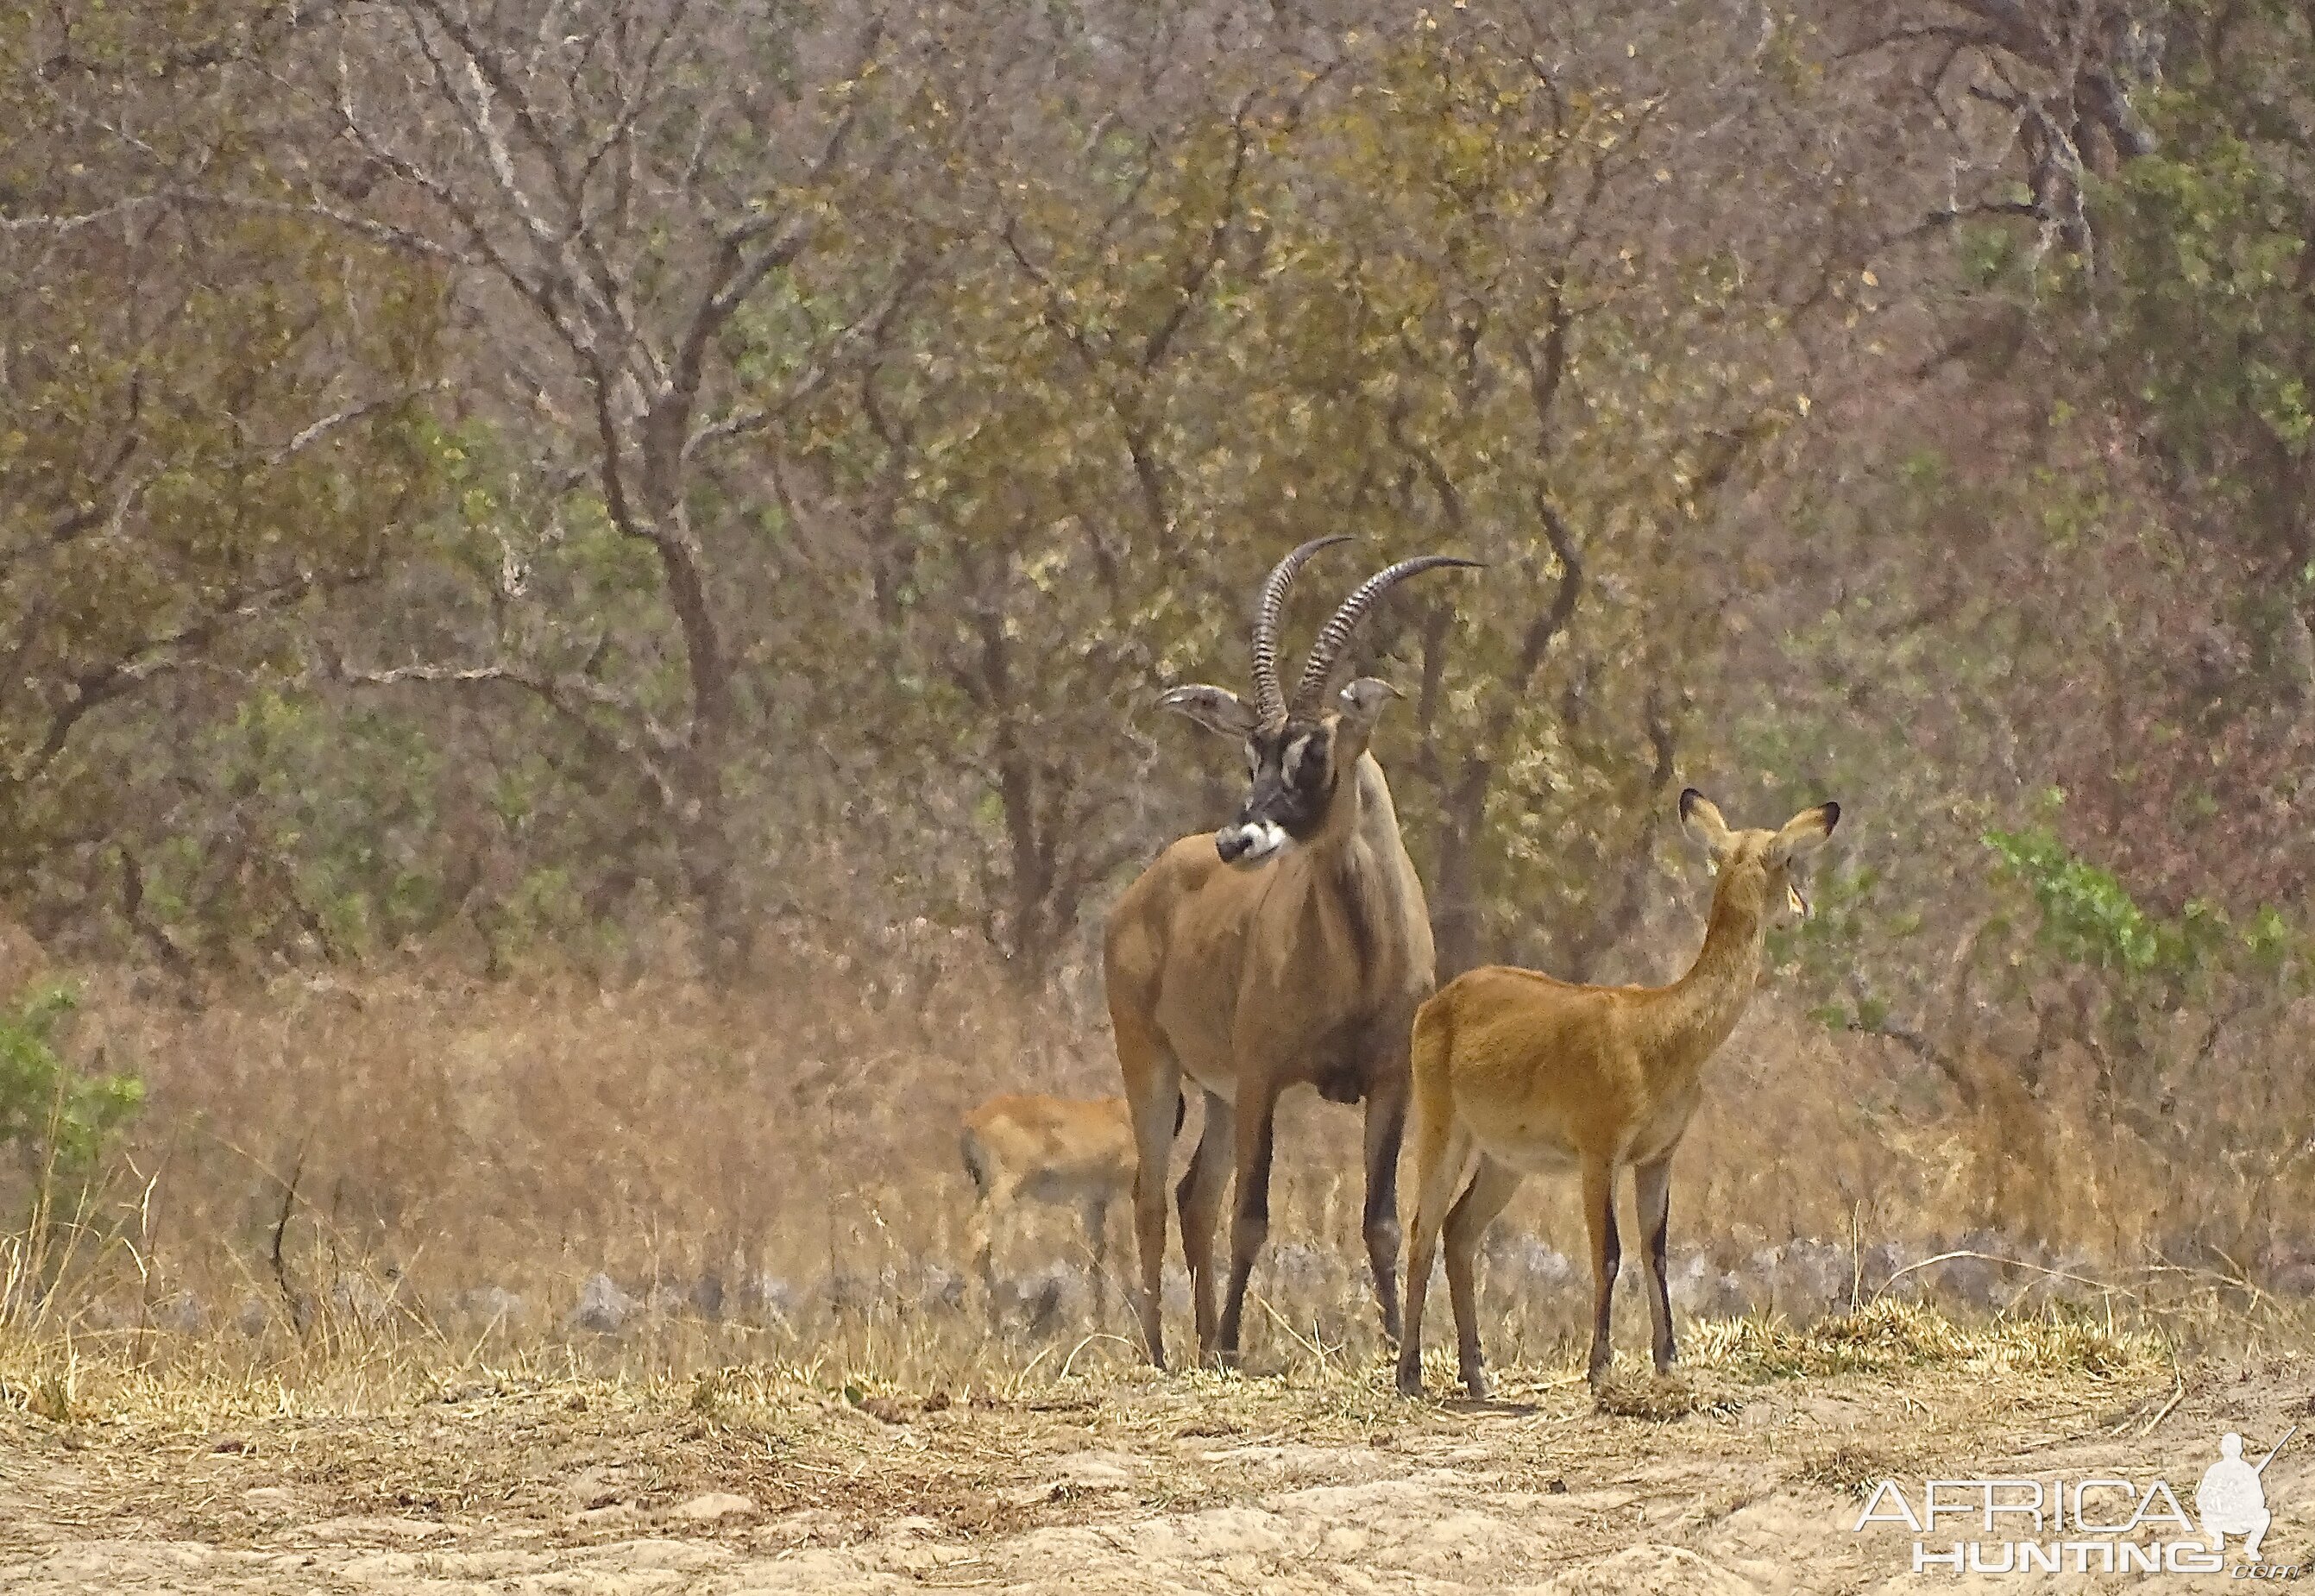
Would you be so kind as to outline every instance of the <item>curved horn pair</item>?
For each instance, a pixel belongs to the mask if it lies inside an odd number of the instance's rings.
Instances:
[[[1439,567],[1477,567],[1482,563],[1456,556],[1432,554],[1403,560],[1370,577],[1347,597],[1321,630],[1308,655],[1291,706],[1305,710],[1322,696],[1331,681],[1344,649],[1377,599],[1394,584],[1420,572]],[[1282,718],[1290,710],[1277,674],[1277,635],[1287,595],[1301,566],[1325,547],[1351,540],[1347,535],[1335,535],[1307,541],[1282,558],[1265,579],[1257,609],[1253,639],[1253,675],[1258,715],[1266,723]]]
[[[1275,565],[1264,583],[1255,624],[1252,644],[1252,669],[1258,716],[1265,723],[1283,718],[1288,707],[1280,685],[1277,666],[1278,633],[1287,596],[1301,566],[1323,548],[1352,540],[1348,535],[1332,535],[1308,541],[1289,553]]]

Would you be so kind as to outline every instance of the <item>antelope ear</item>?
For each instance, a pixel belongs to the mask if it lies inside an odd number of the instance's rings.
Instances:
[[[1706,847],[1716,864],[1725,853],[1731,842],[1730,830],[1716,806],[1693,787],[1683,790],[1679,800],[1679,811],[1683,824]]]
[[[1370,728],[1389,699],[1404,697],[1403,693],[1389,683],[1379,678],[1369,677],[1354,679],[1343,687],[1336,697],[1339,713],[1362,730]]]
[[[1839,821],[1841,807],[1836,802],[1828,802],[1797,814],[1780,829],[1771,846],[1770,856],[1774,862],[1783,864],[1811,852],[1828,838]]]
[[[1182,713],[1214,732],[1242,740],[1250,734],[1258,723],[1255,713],[1234,693],[1218,687],[1200,684],[1173,687],[1159,696],[1157,706]]]

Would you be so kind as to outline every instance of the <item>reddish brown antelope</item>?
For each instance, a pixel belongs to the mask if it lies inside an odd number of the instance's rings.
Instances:
[[[1474,1253],[1527,1173],[1579,1170],[1593,1275],[1593,1334],[1587,1374],[1596,1387],[1610,1367],[1610,1308],[1620,1254],[1612,1202],[1616,1172],[1632,1166],[1643,1232],[1656,1370],[1666,1370],[1675,1355],[1665,1271],[1671,1161],[1700,1098],[1700,1069],[1739,1020],[1756,986],[1768,915],[1780,903],[1807,913],[1787,867],[1831,835],[1840,810],[1830,802],[1799,813],[1778,830],[1730,830],[1711,802],[1690,788],[1680,798],[1681,818],[1708,851],[1718,875],[1704,944],[1688,974],[1666,988],[1576,986],[1527,970],[1490,966],[1462,974],[1420,1007],[1413,1035],[1415,1209],[1408,1246],[1406,1323],[1397,1373],[1400,1391],[1422,1394],[1420,1326],[1433,1255],[1442,1227],[1461,1377],[1473,1397],[1486,1396],[1474,1295]]]
[[[997,1306],[993,1259],[996,1224],[1030,1201],[1077,1208],[1087,1237],[1094,1265],[1095,1317],[1106,1317],[1108,1278],[1108,1216],[1112,1205],[1131,1189],[1135,1164],[1135,1141],[1128,1104],[1120,1097],[1087,1101],[1016,1093],[989,1099],[964,1116],[960,1153],[977,1195],[968,1228],[968,1250],[993,1317]],[[1177,1102],[1175,1113],[1177,1127],[1184,1107]]]
[[[1236,1362],[1247,1277],[1266,1235],[1275,1102],[1287,1086],[1309,1083],[1331,1102],[1365,1104],[1365,1239],[1386,1333],[1397,1336],[1396,1174],[1407,1095],[1407,1023],[1433,984],[1433,951],[1424,893],[1403,844],[1385,776],[1367,747],[1379,714],[1396,690],[1370,677],[1335,687],[1349,641],[1379,597],[1417,572],[1477,563],[1435,554],[1394,563],[1355,589],[1321,629],[1291,699],[1279,685],[1276,640],[1285,600],[1298,569],[1333,537],[1306,543],[1277,563],[1261,590],[1252,641],[1253,705],[1216,686],[1183,686],[1158,701],[1244,744],[1250,791],[1231,824],[1175,842],[1127,889],[1107,920],[1104,970],[1107,997],[1139,1152],[1135,1199],[1142,1330],[1152,1361],[1164,1366],[1159,1292],[1166,1229],[1164,1184],[1184,1076],[1205,1095],[1201,1139],[1177,1195],[1202,1356]],[[1225,1181],[1235,1180],[1228,1290],[1217,1321],[1211,1262],[1213,1233]]]

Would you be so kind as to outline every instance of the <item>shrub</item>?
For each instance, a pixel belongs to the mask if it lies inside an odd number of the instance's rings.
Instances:
[[[134,1074],[84,1074],[63,1058],[58,1050],[66,1021],[77,1006],[77,994],[67,985],[47,984],[29,989],[0,1012],[0,1148],[14,1149],[36,1177],[50,1188],[84,1182],[92,1173],[106,1138],[133,1114],[144,1097],[144,1084]]]

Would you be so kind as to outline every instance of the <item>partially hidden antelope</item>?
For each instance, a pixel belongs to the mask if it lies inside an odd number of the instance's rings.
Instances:
[[[1620,1255],[1613,1204],[1615,1175],[1631,1166],[1645,1239],[1654,1365],[1662,1373],[1676,1357],[1665,1272],[1671,1162],[1699,1100],[1701,1069],[1743,1015],[1757,982],[1768,917],[1780,906],[1808,912],[1789,867],[1831,835],[1841,811],[1832,802],[1801,811],[1778,830],[1731,830],[1710,801],[1690,787],[1679,799],[1681,820],[1708,853],[1717,875],[1704,944],[1688,973],[1663,988],[1578,986],[1515,967],[1484,967],[1458,977],[1419,1008],[1412,1039],[1415,1210],[1408,1245],[1406,1325],[1397,1367],[1397,1388],[1409,1396],[1422,1394],[1420,1326],[1433,1255],[1442,1228],[1461,1378],[1473,1397],[1486,1395],[1474,1299],[1474,1256],[1484,1234],[1529,1173],[1578,1171],[1592,1261],[1593,1330],[1587,1375],[1596,1388],[1610,1368],[1610,1310]]]
[[[1275,1103],[1287,1087],[1307,1083],[1333,1103],[1365,1103],[1363,1232],[1386,1334],[1398,1335],[1397,1167],[1406,1106],[1408,1022],[1434,983],[1433,947],[1423,891],[1402,841],[1390,792],[1368,745],[1381,710],[1397,690],[1371,677],[1335,686],[1353,634],[1387,590],[1420,572],[1477,563],[1435,554],[1397,563],[1370,577],[1346,598],[1319,632],[1291,698],[1278,678],[1278,634],[1288,591],[1302,564],[1341,536],[1315,539],[1292,551],[1270,572],[1259,596],[1252,642],[1252,705],[1218,686],[1177,686],[1158,701],[1243,744],[1250,787],[1230,824],[1175,842],[1123,892],[1106,922],[1105,989],[1139,1153],[1134,1198],[1142,1334],[1152,1362],[1164,1367],[1160,1289],[1166,1224],[1164,1185],[1184,1077],[1204,1095],[1201,1139],[1176,1193],[1202,1358],[1236,1362],[1247,1278],[1267,1234]],[[1217,1317],[1211,1245],[1225,1182],[1236,1183],[1228,1290]]]
[[[1012,1094],[991,1098],[963,1117],[960,1154],[977,1196],[968,1228],[968,1250],[993,1317],[997,1308],[993,1259],[996,1226],[1000,1218],[1011,1219],[1027,1201],[1076,1209],[1092,1250],[1096,1317],[1106,1317],[1108,1277],[1108,1218],[1112,1204],[1131,1190],[1135,1165],[1135,1139],[1127,1104],[1123,1099],[1073,1100],[1039,1095]],[[1176,1103],[1176,1124],[1184,1107]]]

